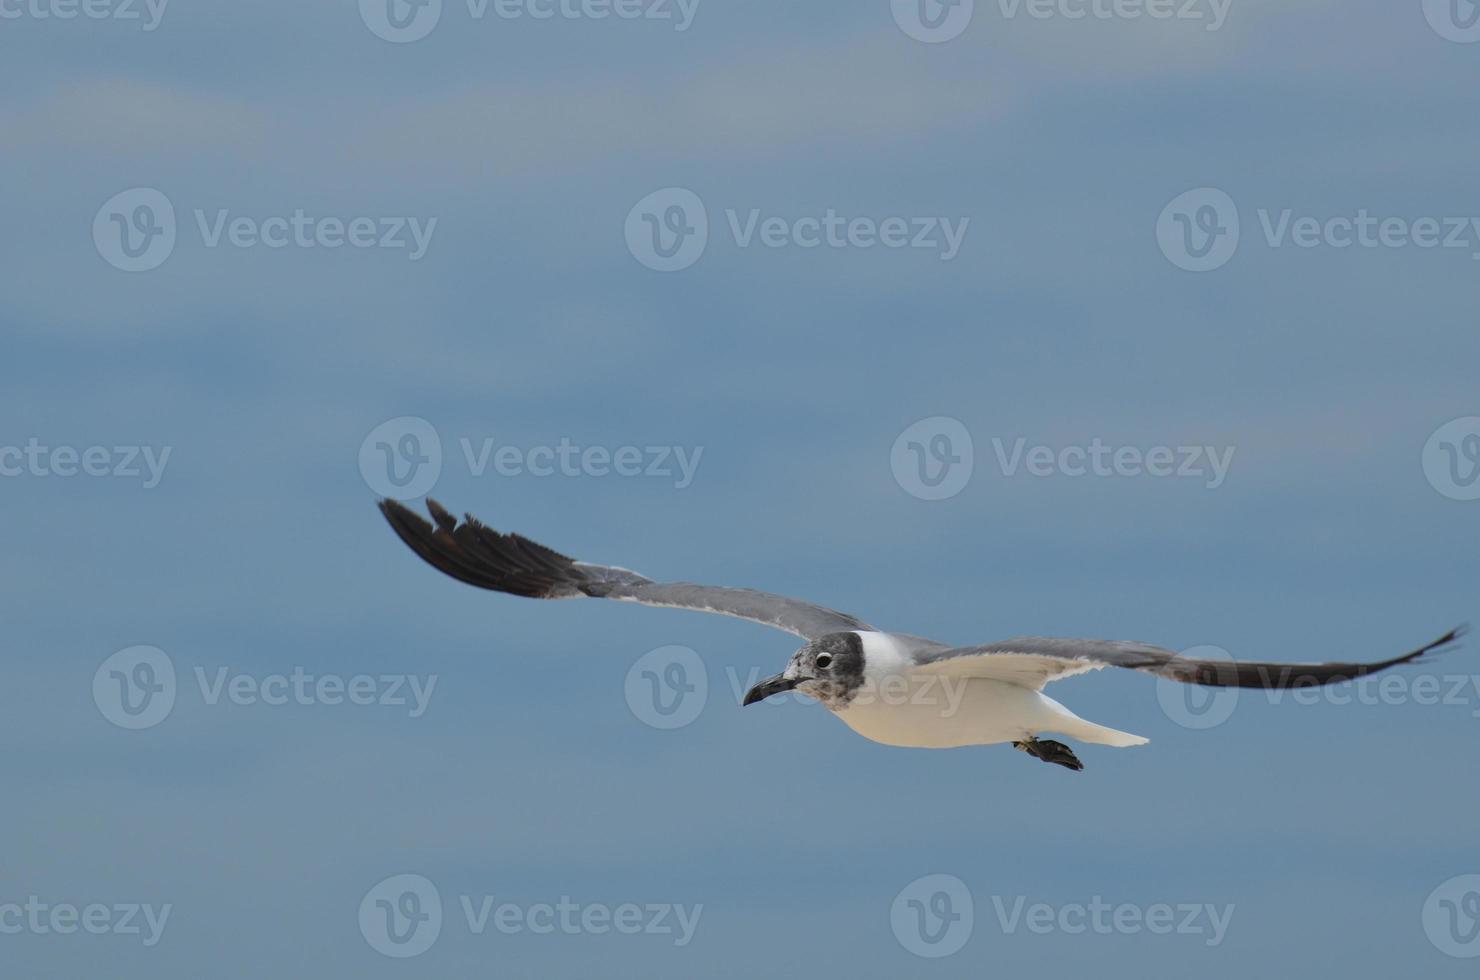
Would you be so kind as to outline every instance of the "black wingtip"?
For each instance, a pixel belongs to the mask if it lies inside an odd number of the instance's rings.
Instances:
[[[1439,638],[1412,652],[1383,663],[1370,665],[1362,674],[1375,673],[1390,667],[1425,661],[1429,658],[1459,649],[1461,640],[1470,632],[1469,623],[1462,623]]]
[[[429,522],[400,502],[389,498],[380,501],[379,508],[400,539],[428,564],[454,578],[480,588],[534,598],[564,598],[582,595],[588,583],[572,559],[519,535],[495,531],[469,515],[462,524],[440,503],[429,498],[425,502],[434,523]]]
[[[419,523],[429,534],[432,527],[420,516],[396,499],[390,498],[384,498],[377,503],[379,510],[392,527],[400,535],[403,525],[414,527]]]
[[[433,498],[426,498],[426,507],[440,529],[450,532],[455,531],[458,522],[455,516]],[[469,525],[478,523],[469,516],[468,521]]]
[[[1451,651],[1459,648],[1461,642],[1470,631],[1470,623],[1462,623],[1438,639],[1410,655],[1407,659],[1416,659],[1423,656],[1438,653]]]

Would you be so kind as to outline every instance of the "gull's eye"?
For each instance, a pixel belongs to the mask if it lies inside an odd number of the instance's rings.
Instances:
[[[815,661],[816,665],[819,669],[826,669],[830,667],[833,659],[832,655],[827,653],[822,653],[817,656]]]

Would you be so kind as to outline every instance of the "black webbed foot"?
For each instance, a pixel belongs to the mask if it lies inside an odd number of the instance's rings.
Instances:
[[[1012,743],[1014,747],[1038,759],[1076,771],[1082,771],[1084,766],[1068,746],[1056,741],[1048,740],[1029,739],[1025,741],[1016,741]]]

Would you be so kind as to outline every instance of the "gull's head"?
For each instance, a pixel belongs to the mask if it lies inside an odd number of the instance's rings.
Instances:
[[[864,681],[864,654],[861,637],[857,632],[840,632],[825,635],[808,643],[793,654],[783,672],[758,683],[747,692],[742,704],[751,705],[775,694],[796,690],[815,698],[832,710],[837,710],[847,705]]]

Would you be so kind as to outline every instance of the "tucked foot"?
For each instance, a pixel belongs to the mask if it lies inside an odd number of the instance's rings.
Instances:
[[[1074,771],[1082,771],[1084,766],[1067,745],[1056,741],[1048,740],[1029,739],[1025,741],[1016,741],[1012,743],[1014,747],[1040,760],[1065,767]]]

